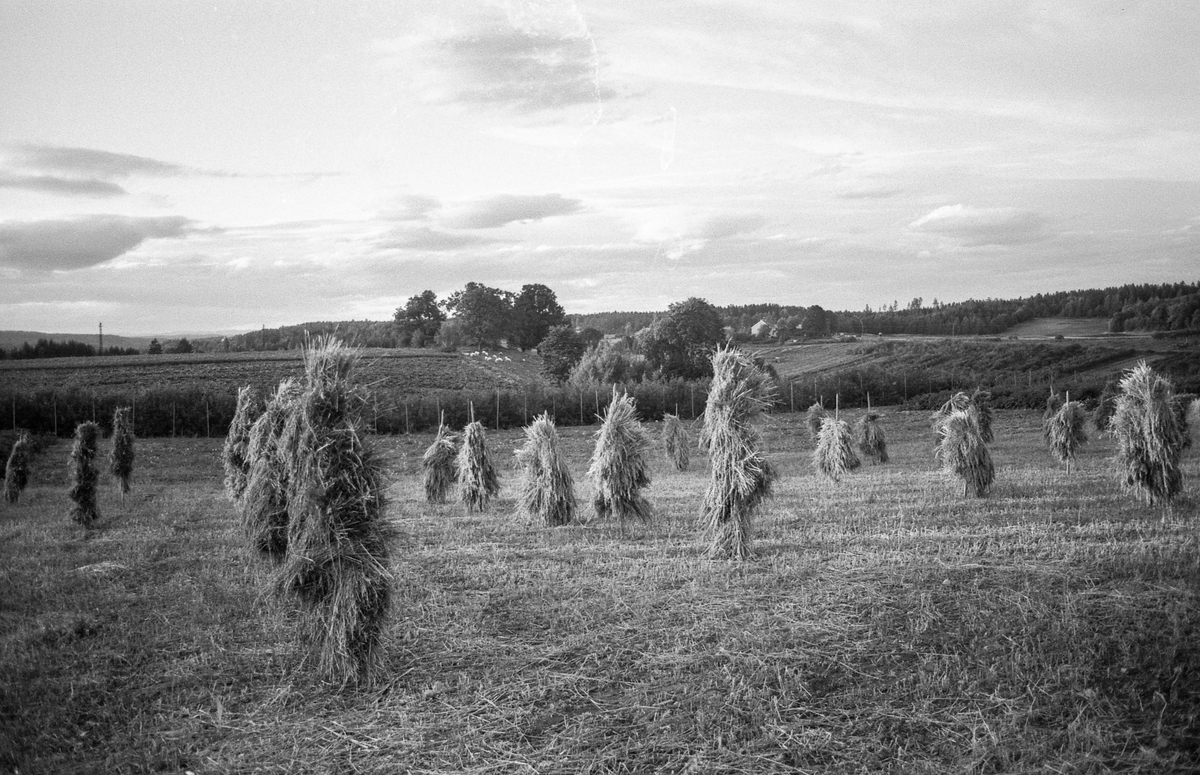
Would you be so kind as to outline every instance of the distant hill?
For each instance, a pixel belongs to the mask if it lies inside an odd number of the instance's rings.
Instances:
[[[64,342],[72,340],[94,346],[98,346],[98,336],[96,331],[87,334],[73,333],[53,333],[29,331],[0,331],[0,348],[7,350],[20,347],[26,342],[32,346],[40,339],[54,340],[56,342]],[[104,336],[104,347],[134,348],[144,352],[153,337],[132,337],[106,334]],[[160,337],[160,342],[165,340]]]

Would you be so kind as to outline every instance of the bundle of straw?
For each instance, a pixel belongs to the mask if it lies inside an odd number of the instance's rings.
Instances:
[[[466,426],[463,433],[463,442],[457,456],[457,478],[461,486],[461,498],[469,513],[473,510],[484,511],[492,498],[499,493],[500,486],[497,472],[486,444],[486,433],[482,424],[476,420]]]
[[[944,424],[955,411],[968,411],[972,405],[970,395],[960,391],[953,394],[951,398],[947,401],[932,414],[930,420],[930,426],[934,436],[935,447],[940,444],[943,437],[942,430]]]
[[[93,422],[85,422],[77,426],[70,458],[71,466],[71,486],[68,493],[73,505],[69,514],[75,522],[89,528],[99,517],[97,498],[99,474],[96,463],[97,449],[97,441],[100,433],[99,426]]]
[[[456,465],[458,452],[457,438],[444,423],[444,419],[439,416],[439,426],[434,440],[425,451],[421,460],[424,482],[424,488],[427,502],[435,504],[446,503],[448,494],[457,477]]]
[[[1123,487],[1128,491],[1141,493],[1149,506],[1157,500],[1170,500],[1182,490],[1182,475],[1180,460],[1187,441],[1187,434],[1181,422],[1172,384],[1156,373],[1143,361],[1124,375],[1120,383],[1121,392],[1110,425],[1118,443],[1117,463],[1124,473]]]
[[[701,520],[710,539],[710,555],[719,558],[742,559],[749,556],[752,537],[752,516],[762,500],[770,496],[776,472],[761,450],[761,437],[754,423],[771,402],[773,386],[768,377],[740,350],[720,348],[713,355],[713,377],[704,414],[700,444],[710,452],[712,476],[701,506]]]
[[[970,401],[976,410],[976,417],[979,428],[981,440],[986,443],[994,442],[992,396],[990,391],[978,388],[972,393]]]
[[[858,441],[858,448],[866,458],[878,463],[887,463],[889,459],[887,448],[886,436],[880,422],[880,416],[876,413],[869,411],[855,423],[855,430]]]
[[[122,407],[115,410],[112,422],[113,432],[113,444],[110,455],[110,472],[117,480],[119,491],[123,499],[130,491],[135,454],[134,447],[135,437],[134,437],[131,411],[130,407]]]
[[[223,460],[225,475],[225,491],[230,500],[239,505],[248,481],[249,463],[247,456],[250,429],[258,414],[256,397],[251,386],[243,386],[238,392],[236,410],[228,431],[223,450]]]
[[[634,399],[625,393],[618,395],[614,385],[612,399],[605,411],[601,427],[596,434],[597,439],[588,473],[595,488],[593,506],[598,517],[603,519],[615,514],[623,530],[628,519],[647,521],[651,518],[651,507],[642,496],[640,491],[651,482],[647,457],[650,444],[649,436],[637,418]]]
[[[517,452],[517,461],[523,468],[523,477],[520,488],[519,499],[520,510],[532,521],[551,527],[569,524],[575,516],[576,500],[572,475],[559,445],[559,440],[555,426],[548,413],[543,413],[525,428],[526,442]]]
[[[285,427],[295,410],[302,393],[299,383],[290,377],[280,382],[262,414],[254,423],[250,430],[246,456],[249,464],[248,482],[241,499],[241,510],[243,527],[254,549],[272,559],[282,560],[287,550],[289,471],[295,448],[285,448],[283,437]]]
[[[1067,400],[1046,426],[1050,449],[1060,461],[1065,463],[1069,474],[1077,451],[1088,439],[1085,428],[1086,420],[1086,413],[1080,403]]]
[[[1055,417],[1061,409],[1065,402],[1061,394],[1054,392],[1052,388],[1047,399],[1042,419],[1042,427],[1043,437],[1048,447],[1051,443],[1051,426]]]
[[[11,450],[7,461],[4,482],[4,501],[9,504],[16,504],[22,491],[27,486],[31,444],[28,434],[21,431]]]
[[[686,428],[677,415],[669,414],[664,414],[662,432],[662,437],[667,458],[678,471],[684,471],[688,469],[690,461],[690,442]]]
[[[823,421],[817,441],[817,446],[813,453],[813,462],[819,472],[834,482],[840,481],[841,477],[861,466],[861,461],[853,451],[853,437],[849,424],[835,416],[827,416]]]
[[[807,409],[806,416],[806,421],[810,431],[810,435],[813,440],[817,440],[819,437],[823,421],[829,415],[820,402],[816,402]]]
[[[936,454],[945,471],[962,477],[964,481],[964,494],[974,494],[977,498],[986,495],[994,480],[994,465],[981,434],[975,408],[971,407],[965,410],[954,410],[943,422],[940,429],[941,439]]]
[[[305,387],[287,421],[281,442],[288,464],[288,535],[286,555],[276,577],[276,591],[291,596],[299,602],[302,638],[323,677],[343,684],[374,679],[383,667],[383,627],[391,603],[391,574],[388,567],[388,544],[393,533],[385,521],[383,472],[379,461],[360,432],[365,396],[351,378],[360,353],[328,335],[309,345],[305,351]]]

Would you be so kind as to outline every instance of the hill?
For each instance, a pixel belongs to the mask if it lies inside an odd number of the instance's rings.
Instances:
[[[19,348],[26,343],[32,346],[40,339],[64,342],[72,340],[90,345],[94,347],[98,345],[98,332],[85,333],[53,333],[30,331],[7,330],[0,332],[0,348],[7,350]],[[144,352],[153,337],[111,335],[106,333],[104,337],[104,347],[133,348]]]

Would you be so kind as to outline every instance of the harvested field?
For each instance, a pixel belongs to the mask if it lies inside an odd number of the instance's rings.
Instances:
[[[877,409],[889,438],[890,463],[862,468],[835,485],[813,474],[808,458],[813,446],[800,414],[766,418],[765,449],[781,475],[755,523],[754,557],[745,563],[707,560],[697,517],[709,471],[703,454],[683,473],[656,455],[648,496],[657,518],[622,535],[614,523],[537,528],[518,517],[514,449],[523,442],[520,429],[490,435],[503,486],[489,513],[468,515],[460,504],[426,504],[419,459],[433,434],[385,438],[391,521],[404,533],[391,564],[397,578],[385,679],[369,690],[339,693],[299,671],[292,621],[262,591],[268,570],[244,547],[233,508],[222,498],[218,439],[139,439],[139,484],[121,507],[107,491],[97,529],[74,528],[62,514],[67,444],[62,441],[37,455],[21,506],[0,509],[0,766],[25,773],[240,772],[472,773],[691,772],[1195,772],[1200,766],[1200,556],[1195,495],[1200,460],[1193,449],[1184,460],[1185,493],[1172,510],[1148,509],[1122,492],[1110,466],[1112,440],[1100,436],[1083,448],[1069,477],[1043,448],[1036,412],[997,411],[994,488],[986,499],[962,498],[961,484],[936,470],[925,413]],[[584,501],[592,496],[584,475],[594,439],[589,428],[562,428],[561,442]]]

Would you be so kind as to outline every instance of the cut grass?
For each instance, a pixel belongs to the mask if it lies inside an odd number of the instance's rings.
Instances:
[[[47,450],[17,508],[0,511],[0,769],[34,773],[149,772],[685,772],[1194,772],[1200,765],[1200,545],[1190,488],[1167,510],[1146,508],[1123,495],[1109,468],[1114,442],[1104,436],[1080,450],[1072,477],[1048,464],[1037,412],[997,412],[997,441],[990,449],[1001,475],[987,500],[961,500],[929,459],[926,414],[888,411],[890,464],[858,471],[854,488],[829,488],[810,469],[802,415],[766,420],[763,441],[781,476],[756,523],[757,560],[733,565],[707,560],[695,517],[710,472],[702,456],[687,472],[667,474],[669,460],[652,460],[656,520],[636,535],[621,536],[611,524],[532,530],[516,513],[516,478],[505,484],[488,514],[462,515],[461,506],[425,504],[419,457],[433,434],[380,440],[389,457],[391,520],[407,533],[392,561],[397,580],[385,684],[372,692],[332,692],[303,673],[288,622],[255,592],[265,571],[245,550],[234,510],[221,494],[220,440],[139,440],[139,483],[121,516],[104,516],[89,533],[61,529],[66,443]],[[565,428],[560,442],[577,479],[582,479],[593,440],[589,429]],[[496,450],[511,450],[523,437],[518,429],[489,437]],[[1183,458],[1191,489],[1200,456]]]

